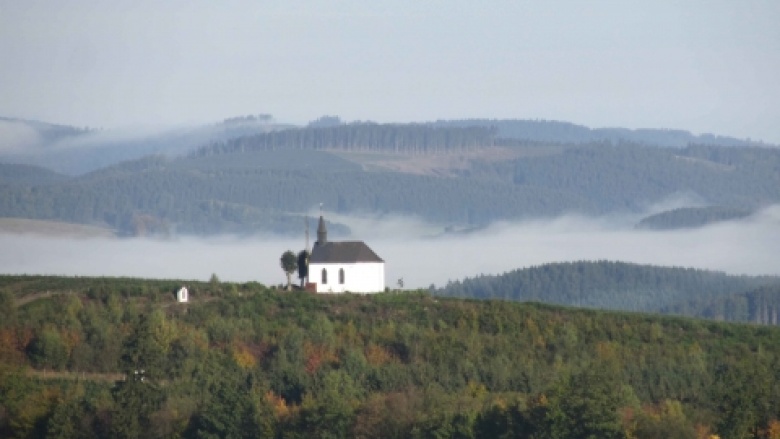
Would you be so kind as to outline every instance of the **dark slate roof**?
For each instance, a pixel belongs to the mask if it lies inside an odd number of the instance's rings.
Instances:
[[[316,243],[313,248],[309,259],[309,263],[344,263],[367,262],[384,262],[381,258],[362,241],[342,241],[338,242],[326,242],[323,244]]]

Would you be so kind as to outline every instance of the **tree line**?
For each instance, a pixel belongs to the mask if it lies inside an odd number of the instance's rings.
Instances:
[[[661,129],[592,128],[568,122],[549,120],[485,119],[466,119],[462,120],[442,120],[434,122],[434,126],[443,127],[484,126],[496,129],[498,136],[504,139],[510,139],[535,142],[581,144],[606,141],[613,143],[627,142],[651,146],[683,148],[692,144],[733,147],[772,146],[762,142],[725,136],[709,134],[694,135],[687,130]]]
[[[237,152],[288,149],[322,150],[326,149],[389,152],[394,153],[443,153],[474,149],[493,145],[496,130],[489,127],[437,127],[425,124],[381,124],[370,122],[354,122],[347,124],[316,123],[304,128],[293,128],[231,139],[200,148],[193,155],[197,157]]]

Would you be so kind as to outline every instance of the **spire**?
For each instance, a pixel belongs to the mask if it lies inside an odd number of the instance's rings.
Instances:
[[[320,216],[317,231],[317,240],[316,244],[319,245],[325,244],[327,241],[327,231],[325,226],[325,222],[323,216]]]

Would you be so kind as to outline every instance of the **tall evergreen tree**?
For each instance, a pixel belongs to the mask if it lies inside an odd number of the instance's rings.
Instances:
[[[309,253],[305,249],[298,253],[297,260],[298,277],[299,277],[301,283],[301,287],[303,288],[308,277],[308,267]]]

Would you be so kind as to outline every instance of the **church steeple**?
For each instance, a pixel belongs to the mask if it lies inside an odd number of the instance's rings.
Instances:
[[[327,231],[325,226],[325,222],[323,216],[320,216],[317,231],[317,240],[316,245],[324,245],[327,241]]]

